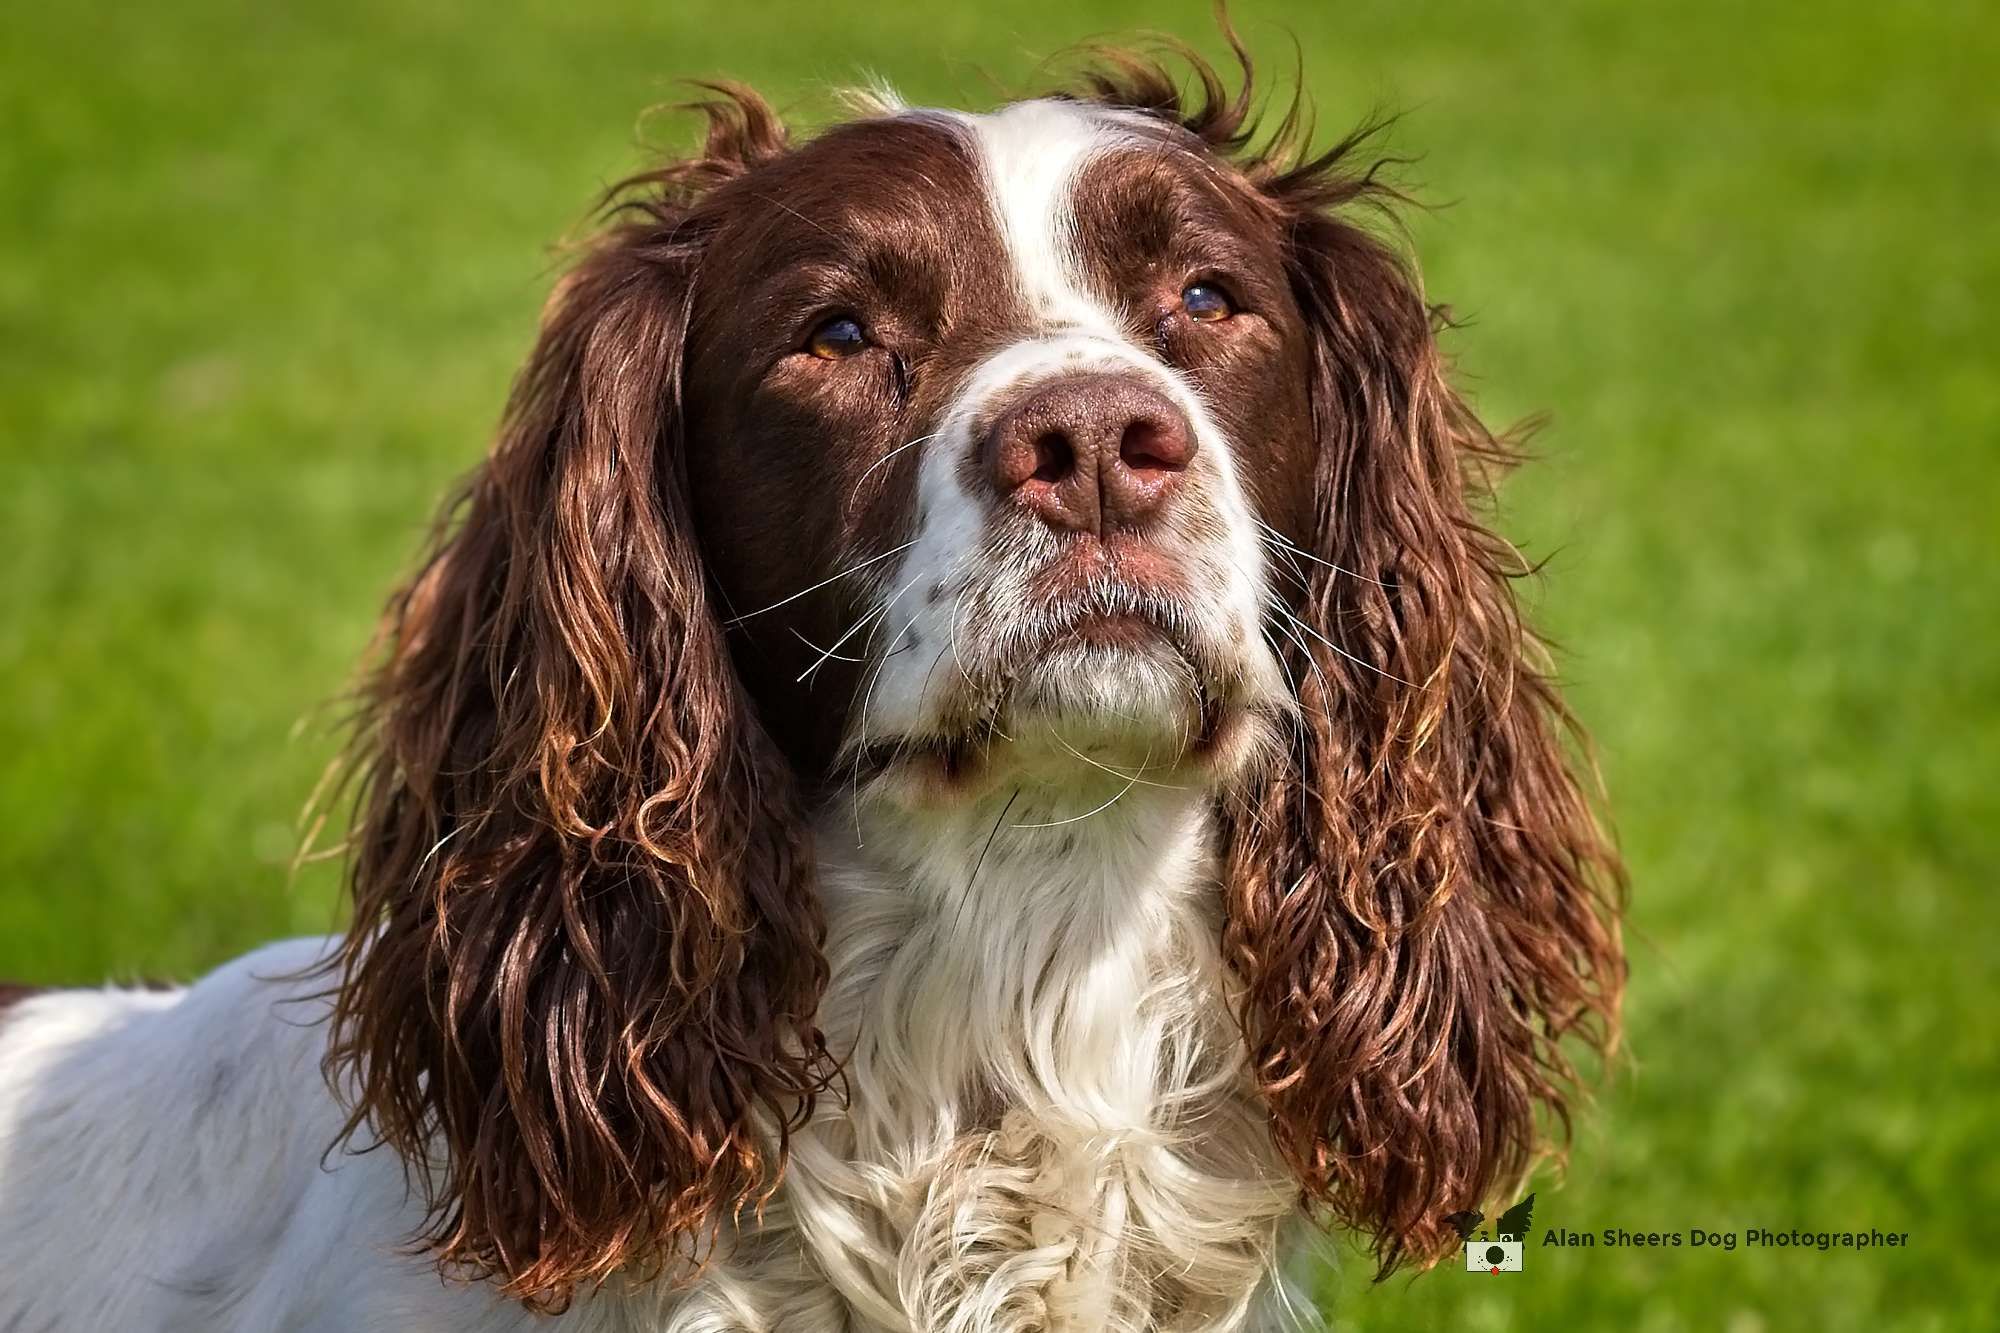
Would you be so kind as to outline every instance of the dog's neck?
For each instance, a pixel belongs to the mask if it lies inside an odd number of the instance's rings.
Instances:
[[[881,1063],[861,1084],[875,1090],[902,1081],[911,1106],[946,1106],[978,1092],[1035,1112],[1129,1128],[1174,1115],[1168,1100],[1186,1090],[1194,1067],[1227,1064],[1216,1040],[1228,1035],[1216,947],[1220,905],[1213,864],[1209,795],[1203,788],[1100,774],[1087,781],[1000,784],[962,805],[914,807],[877,801],[830,805],[821,826],[821,876],[828,907],[831,981],[826,1016],[829,1039],[854,1062]]]
[[[918,1326],[946,1328],[966,1310],[1031,1305],[1037,1328],[1149,1328],[1167,1310],[1190,1326],[1237,1326],[1257,1293],[1271,1290],[1280,1227],[1296,1213],[1296,1186],[1273,1156],[1264,1112],[1248,1082],[1218,946],[1221,896],[1213,862],[1210,793],[1201,787],[1119,781],[1066,787],[1005,786],[950,808],[831,802],[820,824],[821,880],[827,906],[830,979],[819,1018],[846,1077],[792,1142],[794,1189],[813,1198],[824,1233],[848,1239],[814,1248],[820,1266],[853,1302],[910,1303]],[[852,1236],[889,1237],[878,1249],[850,1244]]]
[[[1210,882],[1210,796],[1203,786],[1150,781],[1087,769],[1062,781],[1025,779],[997,784],[961,803],[915,806],[876,800],[849,807],[846,829],[833,832],[836,864],[858,866],[897,882],[935,914],[968,919],[951,926],[954,931],[970,926],[986,941],[993,922],[971,919],[983,911],[1055,925],[1068,932],[1120,929],[1128,918]],[[839,826],[837,805],[828,823]]]

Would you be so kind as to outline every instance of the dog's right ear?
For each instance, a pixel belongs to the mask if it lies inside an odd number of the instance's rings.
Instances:
[[[783,127],[752,94],[717,88],[706,151],[635,180],[614,224],[558,288],[491,455],[448,514],[428,563],[389,606],[362,717],[351,877],[357,917],[343,954],[327,1074],[353,1100],[349,1135],[386,1141],[424,1183],[429,1210],[419,1241],[451,1271],[500,1278],[507,1293],[547,1310],[618,1269],[657,1271],[697,1255],[732,1209],[768,1195],[782,1166],[785,1128],[807,1112],[829,1069],[814,1017],[826,973],[810,849],[792,774],[758,723],[731,665],[694,534],[684,476],[681,383],[691,295],[712,219],[702,207],[708,190],[784,149]]]

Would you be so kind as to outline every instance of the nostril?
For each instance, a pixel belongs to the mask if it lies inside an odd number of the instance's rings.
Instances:
[[[1186,469],[1192,454],[1191,441],[1186,432],[1165,427],[1152,419],[1138,418],[1127,424],[1120,441],[1120,459],[1126,468],[1135,471],[1177,472]]]
[[[1031,476],[1035,480],[1051,483],[1059,482],[1070,476],[1075,469],[1075,455],[1070,441],[1061,431],[1047,431],[1036,437],[1033,445],[1036,466]]]

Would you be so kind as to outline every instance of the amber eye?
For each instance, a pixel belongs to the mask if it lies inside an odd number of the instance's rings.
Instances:
[[[1204,283],[1197,283],[1186,288],[1182,295],[1183,307],[1190,318],[1198,322],[1215,322],[1230,318],[1235,312],[1227,295],[1220,287]]]
[[[826,320],[815,327],[806,344],[806,349],[814,356],[824,360],[839,360],[855,355],[867,346],[866,336],[859,322],[849,316],[837,316]]]

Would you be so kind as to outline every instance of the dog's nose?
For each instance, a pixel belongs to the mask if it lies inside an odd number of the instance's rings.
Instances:
[[[1134,376],[1115,374],[1061,376],[1041,385],[1012,405],[995,421],[984,442],[987,474],[999,495],[1027,507],[1053,528],[1092,533],[1143,529],[1158,517],[1177,489],[1197,447],[1187,415],[1162,392]]]

